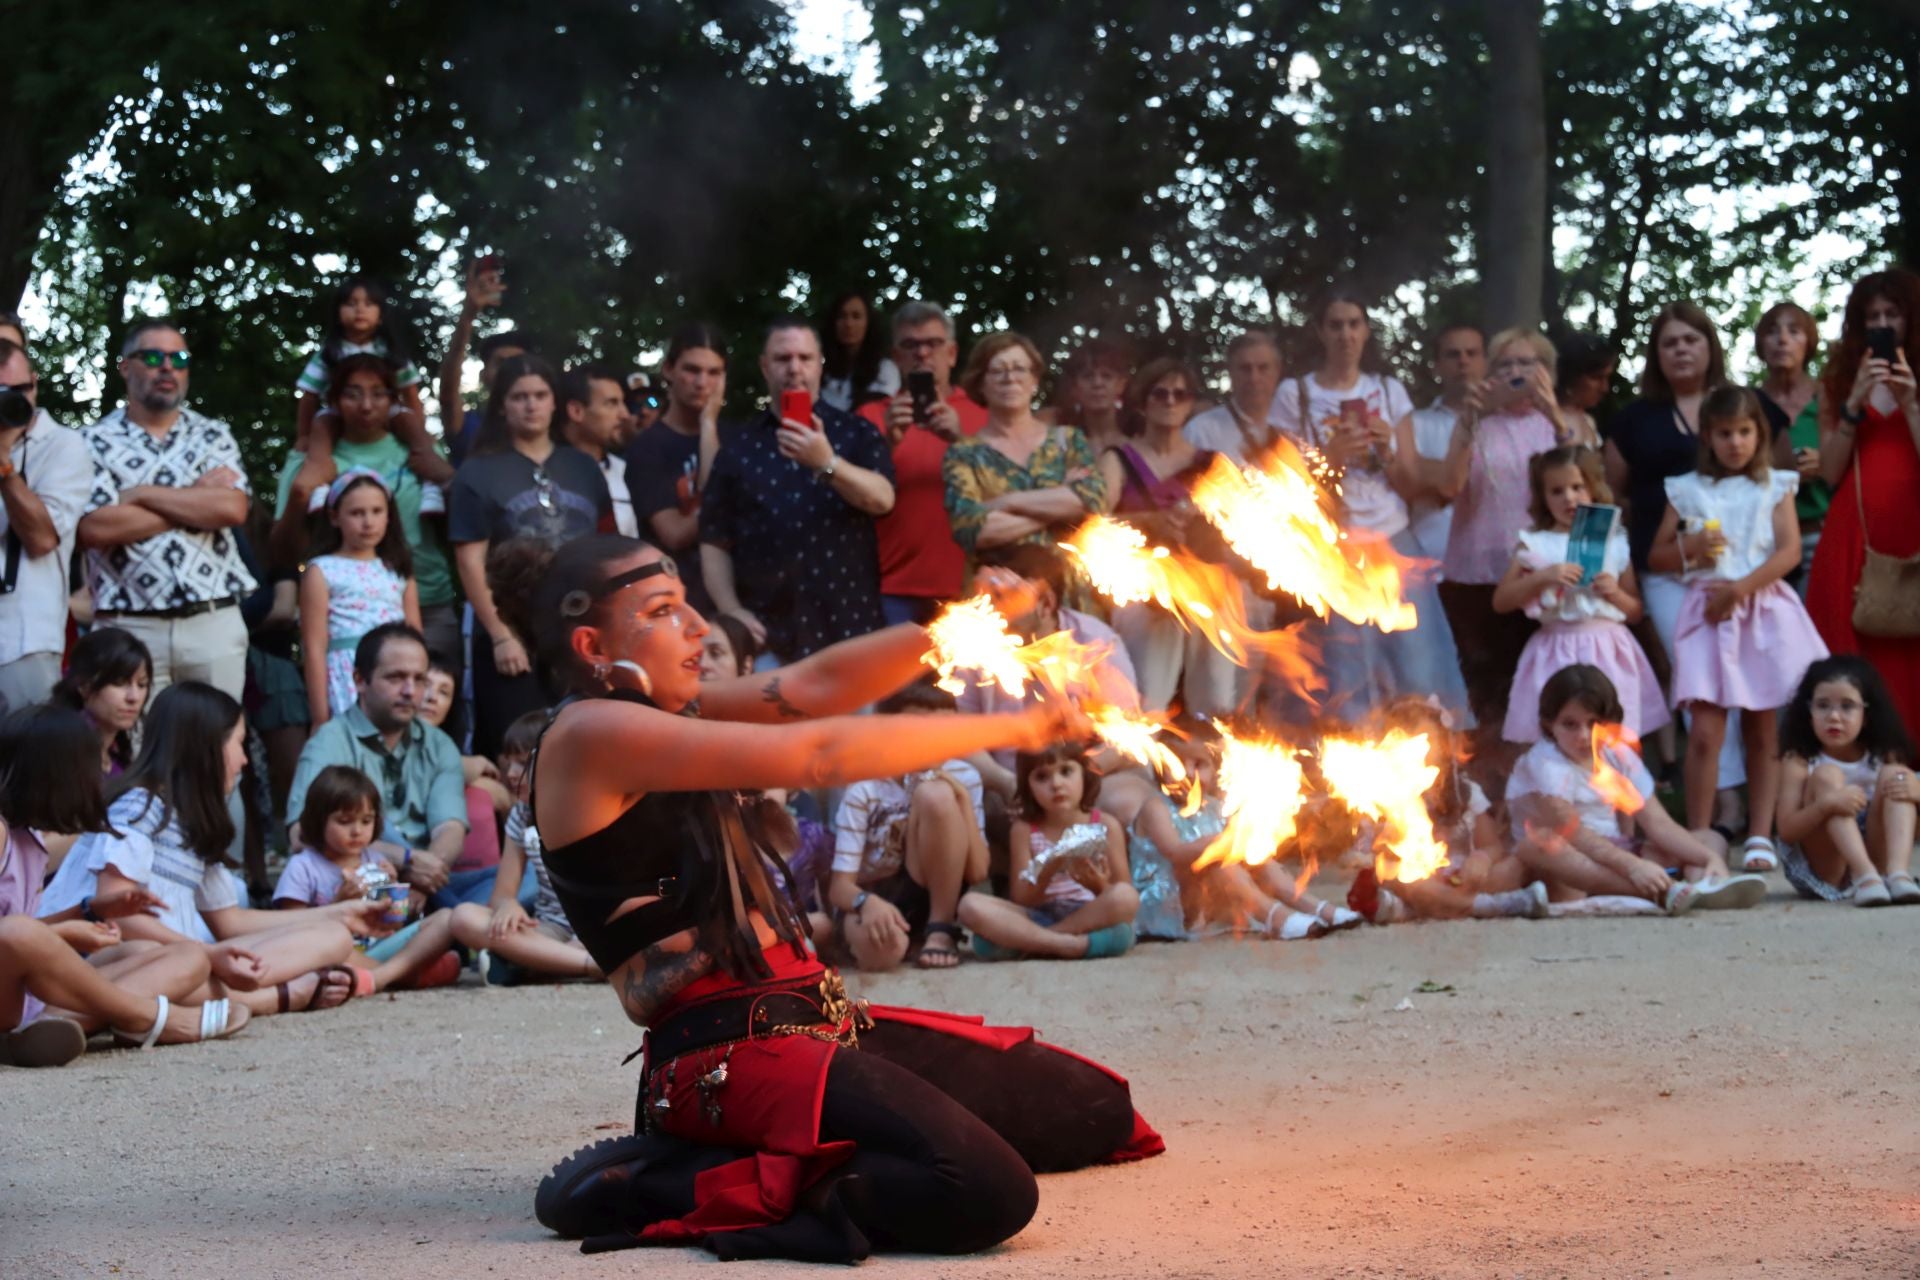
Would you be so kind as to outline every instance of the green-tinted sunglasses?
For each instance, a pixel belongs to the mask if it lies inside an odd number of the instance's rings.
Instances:
[[[189,350],[182,350],[169,352],[151,348],[137,350],[131,353],[128,358],[137,360],[150,369],[157,369],[168,363],[176,370],[185,370],[189,368],[191,358]]]

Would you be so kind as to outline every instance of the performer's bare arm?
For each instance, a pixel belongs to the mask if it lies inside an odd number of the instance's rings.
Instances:
[[[780,669],[713,681],[701,687],[702,717],[712,720],[757,723],[778,723],[823,716],[848,714],[896,690],[928,670],[921,661],[930,646],[925,628],[906,623],[838,643],[805,659]]]
[[[547,735],[537,764],[542,833],[549,847],[568,844],[610,824],[642,794],[655,791],[762,790],[780,787],[828,787],[931,768],[978,750],[1011,747],[1026,749],[1088,733],[1085,721],[1067,704],[1047,704],[1016,713],[917,717],[910,734],[893,717],[842,717],[777,725],[713,722],[611,700],[582,702],[566,708]]]

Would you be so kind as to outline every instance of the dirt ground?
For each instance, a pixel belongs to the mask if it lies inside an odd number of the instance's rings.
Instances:
[[[1466,923],[1370,929],[1314,943],[1239,941],[1144,946],[1122,961],[996,966],[868,979],[859,988],[893,1003],[928,1003],[1034,1025],[1122,1070],[1170,1151],[1146,1163],[1043,1179],[1039,1216],[1007,1246],[976,1258],[878,1258],[865,1267],[904,1277],[1202,1276],[1533,1277],[1920,1276],[1920,1031],[1913,980],[1920,911],[1802,904],[1779,891],[1755,912],[1663,919]],[[470,974],[461,987],[262,1021],[231,1042],[149,1053],[100,1052],[65,1070],[3,1074],[10,1112],[0,1199],[0,1276],[261,1277],[679,1276],[719,1265],[690,1249],[583,1256],[532,1220],[532,1189],[553,1160],[631,1120],[635,1069],[618,1065],[637,1040],[603,988],[480,989]]]

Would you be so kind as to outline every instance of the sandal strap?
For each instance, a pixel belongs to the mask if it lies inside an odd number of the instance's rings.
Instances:
[[[138,1047],[142,1050],[152,1049],[157,1043],[166,1026],[170,1010],[170,1001],[165,995],[155,995],[157,1009],[156,1016],[151,1028]]]
[[[931,922],[924,926],[924,932],[930,937],[935,934],[943,934],[957,941],[961,935],[961,926],[957,923],[940,921],[942,922]]]
[[[230,1005],[229,1000],[223,998],[205,1002],[202,1006],[200,1025],[200,1039],[204,1041],[220,1037],[227,1031]]]

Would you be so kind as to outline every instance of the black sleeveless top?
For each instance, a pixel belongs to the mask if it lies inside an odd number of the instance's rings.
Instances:
[[[563,846],[545,845],[543,855],[551,885],[576,934],[603,972],[610,974],[637,954],[665,938],[694,929],[727,973],[744,980],[768,975],[769,970],[742,904],[757,906],[783,937],[794,923],[785,901],[765,902],[768,891],[741,893],[735,864],[749,863],[748,885],[756,883],[751,868],[765,856],[786,876],[786,866],[754,823],[742,816],[739,796],[725,791],[691,792],[648,792],[604,828]],[[637,896],[659,899],[609,921],[622,903]],[[617,690],[602,696],[652,707],[652,702],[636,692]],[[570,701],[557,707],[547,723],[549,729]],[[537,783],[538,746],[529,770]]]

